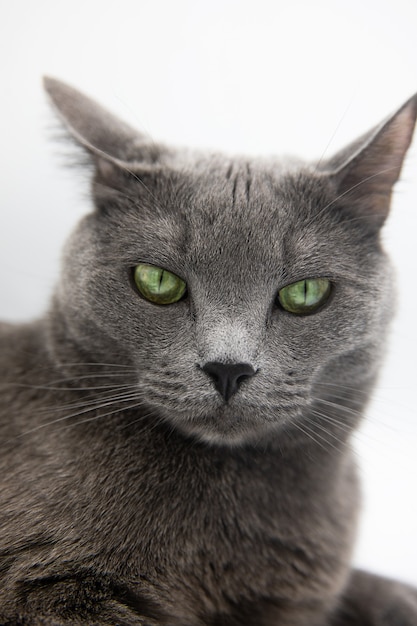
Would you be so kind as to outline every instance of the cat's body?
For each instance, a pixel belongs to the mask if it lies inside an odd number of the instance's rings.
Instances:
[[[389,263],[380,248],[378,236],[414,125],[417,101],[412,99],[385,125],[325,164],[316,167],[197,154],[151,146],[78,93],[52,80],[47,88],[78,142],[91,154],[96,166],[94,190],[97,210],[83,220],[67,247],[62,279],[47,316],[35,325],[1,327],[0,465],[2,480],[0,519],[0,624],[34,625],[298,626],[417,625],[417,594],[412,589],[357,572],[349,573],[359,493],[348,440],[363,412],[376,375],[391,310]],[[170,304],[155,304],[139,292],[132,270],[140,263],[164,268],[187,283],[185,294]],[[303,316],[287,310],[286,287],[319,276],[328,288],[316,307]]]

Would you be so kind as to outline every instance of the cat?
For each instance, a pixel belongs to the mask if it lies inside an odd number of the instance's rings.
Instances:
[[[311,164],[302,161],[237,157],[167,147],[148,140],[77,90],[49,77],[44,86],[67,132],[91,162],[94,210],[81,221],[65,248],[62,272],[47,314],[41,320],[22,325],[1,324],[1,392],[0,623],[4,626],[349,626],[408,626],[417,625],[417,591],[407,586],[350,567],[358,510],[358,483],[349,441],[364,412],[377,375],[393,307],[390,263],[381,247],[379,233],[389,210],[391,193],[411,140],[417,113],[417,95],[408,101],[390,118],[333,157]]]

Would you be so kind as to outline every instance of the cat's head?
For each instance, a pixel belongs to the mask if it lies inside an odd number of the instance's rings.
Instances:
[[[261,438],[274,431],[314,433],[313,416],[325,416],[323,402],[337,404],[337,394],[362,397],[376,373],[379,351],[391,309],[392,295],[389,266],[380,246],[379,232],[389,210],[390,196],[411,139],[417,111],[417,97],[410,100],[391,118],[328,161],[310,165],[276,160],[249,159],[171,149],[148,141],[80,93],[56,80],[46,79],[46,88],[72,136],[88,152],[95,167],[93,192],[96,210],[83,220],[69,242],[57,297],[57,305],[70,342],[75,342],[88,360],[131,365],[144,405],[182,431],[207,441],[232,445]]]

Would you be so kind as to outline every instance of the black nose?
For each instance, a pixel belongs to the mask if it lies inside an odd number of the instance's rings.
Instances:
[[[217,390],[227,402],[233,394],[237,391],[240,384],[244,379],[251,377],[256,373],[251,365],[244,363],[232,363],[208,362],[201,369],[211,377]]]

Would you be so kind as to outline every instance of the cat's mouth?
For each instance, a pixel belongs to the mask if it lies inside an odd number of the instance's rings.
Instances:
[[[225,372],[218,372],[218,368],[212,366],[209,376],[198,367],[195,371],[198,377],[187,380],[168,370],[163,372],[150,370],[141,374],[140,385],[144,400],[148,406],[167,423],[181,432],[206,442],[227,445],[235,445],[263,439],[271,433],[278,432],[299,418],[305,409],[310,397],[308,378],[303,381],[299,378],[296,386],[292,380],[285,381],[278,379],[272,384],[270,376],[260,369],[248,371],[243,367]],[[209,379],[228,374],[227,384],[231,386],[230,377],[238,377],[237,386],[231,390],[225,384]]]
[[[180,431],[187,435],[192,436],[202,441],[219,445],[240,445],[251,442],[262,440],[273,432],[277,432],[301,414],[300,402],[286,403],[281,406],[265,402],[256,402],[238,394],[232,397],[226,402],[219,397],[214,397],[211,393],[210,397],[206,397],[198,403],[185,398],[174,406],[172,404],[158,405],[158,412],[171,424]]]

